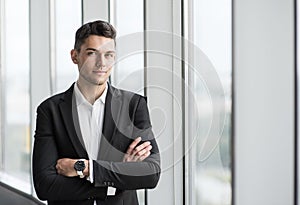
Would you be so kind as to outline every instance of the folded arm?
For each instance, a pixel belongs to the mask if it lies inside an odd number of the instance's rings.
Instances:
[[[134,129],[131,137],[141,136],[132,141],[130,145],[127,145],[127,151],[122,152],[116,149],[106,140],[102,141],[106,147],[109,147],[109,156],[116,156],[123,155],[123,161],[94,160],[92,164],[93,168],[93,181],[96,187],[107,186],[107,185],[115,187],[122,190],[129,190],[147,188],[153,188],[157,185],[160,175],[160,157],[158,147],[153,134],[150,122],[149,115],[145,99],[140,96],[133,119]],[[72,160],[70,159],[63,159],[63,161],[58,162],[59,166],[57,167],[62,167],[60,162]],[[72,176],[72,173],[64,173],[65,176]],[[70,167],[72,171],[73,164],[71,162]],[[115,136],[116,140],[119,136]],[[69,168],[63,168],[67,170]]]
[[[95,181],[95,186],[105,186],[109,185],[123,190],[127,190],[145,188],[151,188],[155,187],[158,181],[159,177],[160,170],[159,163],[157,163],[157,159],[153,160],[155,153],[150,157],[151,153],[150,151],[152,148],[149,141],[145,142],[140,145],[137,144],[141,141],[141,138],[138,138],[132,142],[124,156],[123,162],[111,162],[98,160],[93,162]],[[78,176],[74,168],[74,164],[78,159],[63,158],[58,160],[56,166],[57,172],[62,175],[67,177],[71,177]],[[89,164],[88,160],[85,160],[86,167],[83,173],[87,178],[89,175]]]
[[[40,108],[38,108],[37,115],[37,125],[34,144],[33,155],[33,179],[36,192],[38,197],[42,200],[84,200],[93,197],[104,199],[106,196],[106,187],[101,187],[97,188],[92,185],[89,181],[81,179],[77,177],[68,178],[64,176],[58,174],[55,166],[59,158],[56,144],[54,139],[53,132],[50,121],[51,121],[44,111]]]
[[[140,136],[143,142],[142,146],[136,145],[140,142],[134,142],[129,146],[122,162],[111,162],[100,160],[93,161],[94,177],[95,186],[102,186],[106,183],[111,183],[114,187],[125,190],[148,188],[153,188],[157,185],[160,175],[160,156],[158,147],[153,133],[146,101],[144,97],[139,97],[132,120],[134,127],[132,137]],[[147,146],[151,146],[150,152],[145,151],[144,154],[142,150]],[[141,159],[139,160],[131,160],[133,159]],[[143,157],[139,157],[140,154]]]

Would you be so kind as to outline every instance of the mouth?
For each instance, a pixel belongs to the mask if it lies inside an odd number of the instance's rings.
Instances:
[[[99,75],[103,75],[107,73],[107,71],[103,71],[97,70],[92,72]]]

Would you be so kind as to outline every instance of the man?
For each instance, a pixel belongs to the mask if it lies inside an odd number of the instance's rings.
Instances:
[[[123,204],[134,205],[138,203],[135,189],[153,188],[157,185],[160,174],[160,160],[159,151],[152,130],[145,98],[133,93],[115,88],[108,83],[108,79],[115,61],[115,41],[116,33],[114,28],[109,23],[102,21],[95,21],[83,25],[77,30],[74,48],[71,52],[71,58],[74,64],[78,65],[79,75],[78,80],[65,92],[51,97],[44,101],[37,109],[37,119],[33,155],[33,177],[36,193],[41,200],[47,200],[49,205],[68,204],[93,205],[112,205]]]

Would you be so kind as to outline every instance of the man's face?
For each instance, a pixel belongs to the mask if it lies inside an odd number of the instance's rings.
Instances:
[[[91,35],[86,39],[84,44],[82,44],[80,51],[72,50],[71,55],[73,62],[78,65],[79,73],[79,77],[78,81],[82,83],[93,85],[101,85],[105,83],[110,75],[112,67],[115,61],[115,44],[113,39],[95,35]]]

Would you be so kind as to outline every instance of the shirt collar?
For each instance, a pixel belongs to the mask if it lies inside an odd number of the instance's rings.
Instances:
[[[99,99],[101,100],[103,104],[105,104],[106,96],[107,96],[108,86],[109,86],[107,82],[106,85],[105,89]]]
[[[78,87],[77,82],[76,82],[74,86],[74,90],[76,99],[76,103],[78,107],[79,106],[84,103],[87,104],[92,105],[85,99],[84,95],[83,95]],[[99,100],[100,101],[104,104],[105,104],[105,100],[107,95],[108,87],[108,83],[106,83],[106,85],[105,89],[102,94],[95,102],[96,104]]]

